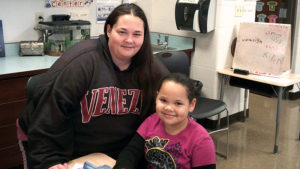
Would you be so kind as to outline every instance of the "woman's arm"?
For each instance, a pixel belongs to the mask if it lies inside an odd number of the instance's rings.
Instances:
[[[65,164],[58,164],[51,167],[48,169],[68,169],[68,167],[67,163],[63,163]]]
[[[28,161],[29,167],[36,168],[47,168],[54,165],[68,161],[72,154],[73,148],[73,141],[72,143],[73,133],[72,121],[69,116],[63,109],[63,104],[54,97],[58,96],[50,89],[45,89],[45,90],[40,97],[39,101],[34,111],[31,115],[31,123],[29,127],[28,134]]]
[[[79,107],[80,103],[80,99],[86,90],[86,85],[89,81],[90,76],[87,71],[82,67],[85,66],[74,61],[73,64],[76,64],[76,68],[70,66],[62,67],[56,67],[47,71],[46,75],[46,79],[42,79],[38,92],[35,96],[36,97],[36,101],[34,105],[34,111],[30,113],[30,124],[28,130],[28,164],[30,168],[37,168],[41,169],[50,167],[57,164],[66,162],[72,159],[74,134],[73,129],[73,117],[74,107]]]
[[[99,153],[92,153],[72,160],[67,163],[69,168],[73,168],[75,164],[83,164],[83,166],[85,162],[89,162],[96,166],[100,166],[107,165],[111,167],[113,167],[115,165],[116,161],[112,158],[106,155],[107,154]]]
[[[136,168],[139,164],[140,161],[144,161],[142,159],[144,156],[144,147],[145,141],[137,132],[133,137],[132,139],[127,146],[123,149],[118,158],[116,164],[113,169],[132,169]]]

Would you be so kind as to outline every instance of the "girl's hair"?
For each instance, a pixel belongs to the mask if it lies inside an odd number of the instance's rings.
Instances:
[[[183,74],[179,73],[172,73],[162,78],[162,79],[159,85],[158,90],[158,91],[160,90],[163,83],[168,81],[172,81],[176,83],[180,84],[186,88],[186,92],[190,103],[195,97],[194,84],[192,80],[190,78]]]
[[[127,4],[122,4],[117,7],[111,12],[106,21],[104,27],[105,36],[108,41],[109,39],[107,33],[107,26],[110,25],[111,29],[117,22],[120,16],[127,15],[131,15],[135,16],[139,18],[143,21],[144,25],[144,40],[143,44],[140,49],[135,56],[133,56],[131,64],[134,69],[133,72],[135,79],[131,79],[137,82],[141,89],[143,94],[143,102],[141,116],[143,119],[155,110],[154,102],[156,89],[155,78],[153,64],[153,56],[151,44],[150,39],[150,33],[147,19],[145,14],[141,8],[134,4],[125,3]]]

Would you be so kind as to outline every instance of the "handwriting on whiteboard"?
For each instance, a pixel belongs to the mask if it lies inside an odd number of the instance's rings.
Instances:
[[[244,23],[240,24],[239,34],[238,34],[232,68],[247,70],[262,72],[270,73],[276,75],[278,75],[287,70],[290,69],[290,40],[291,26],[290,24],[250,23]]]

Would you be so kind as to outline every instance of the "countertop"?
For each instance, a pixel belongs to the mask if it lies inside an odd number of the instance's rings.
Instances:
[[[19,43],[13,43],[9,44],[5,44],[5,50],[6,56],[4,57],[0,57],[0,77],[4,77],[8,76],[12,74],[19,74],[21,73],[47,69],[51,67],[54,62],[60,57],[58,56],[51,56],[47,55],[41,56],[19,56],[18,51],[19,53]],[[168,46],[173,48],[173,50],[183,50],[194,49],[194,43],[193,38],[188,38],[171,35],[167,35],[169,36],[169,42]],[[157,38],[159,33],[151,33],[151,43],[156,46]],[[165,36],[167,34],[161,34],[161,37]],[[161,50],[164,51],[166,50]]]
[[[174,35],[172,35],[161,33],[155,32],[151,32],[150,35],[151,44],[157,46],[157,41],[159,38],[161,42],[164,42],[165,40],[165,36],[169,37],[168,38],[168,46],[175,49],[176,50],[185,50],[192,49],[194,48],[194,44],[195,38],[186,37]]]
[[[32,71],[42,69],[46,69],[50,68],[53,63],[60,57],[58,56],[51,56],[47,55],[41,56],[19,56],[18,51],[19,47],[18,44],[5,44],[5,48],[6,56],[4,57],[0,57],[0,75],[10,74],[14,73]]]

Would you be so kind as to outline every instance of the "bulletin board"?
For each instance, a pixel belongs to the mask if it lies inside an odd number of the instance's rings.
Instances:
[[[237,39],[233,62],[233,68],[247,70],[253,73],[269,75],[278,76],[289,70],[290,70],[291,46],[291,25],[289,24],[260,23],[259,22],[244,22],[240,23],[240,27]]]
[[[255,21],[257,22],[261,22],[278,23],[282,23],[282,19],[286,17],[286,10],[287,9],[283,8],[283,4],[282,0],[261,0],[256,2],[256,14]]]

